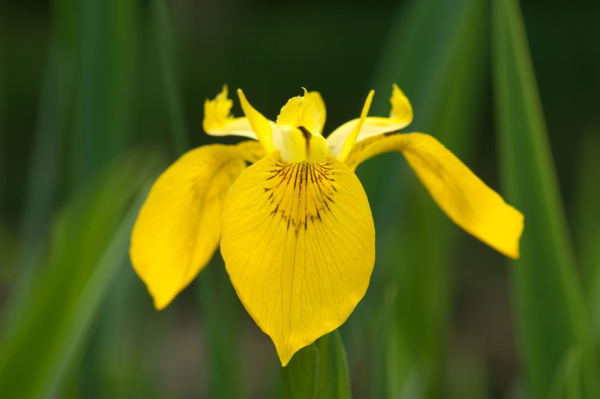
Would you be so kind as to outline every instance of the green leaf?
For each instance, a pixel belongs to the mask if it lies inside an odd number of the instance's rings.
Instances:
[[[17,262],[20,266],[17,280],[13,290],[11,310],[19,313],[19,305],[29,289],[35,271],[35,267],[39,262],[39,251],[31,251],[44,243],[57,200],[60,186],[60,174],[62,166],[64,133],[66,125],[73,70],[72,54],[68,52],[64,43],[59,42],[57,37],[53,37],[50,42],[39,107],[38,118],[32,152],[32,158],[24,204],[23,216],[21,221],[20,232],[23,242],[23,246]],[[15,315],[8,315],[9,319]]]
[[[88,178],[99,168],[129,147],[133,141],[134,110],[132,104],[136,78],[135,58],[137,46],[137,0],[90,0],[83,2],[62,2],[70,7],[70,12],[75,13],[78,22],[76,34],[77,39],[75,89],[75,96],[73,104],[73,127],[69,140],[70,161],[68,165],[69,179],[69,188],[74,189]]]
[[[559,366],[550,391],[549,399],[581,399],[582,395],[581,390],[582,386],[581,379],[581,351],[575,348],[572,348],[566,353],[564,358]]]
[[[172,136],[176,153],[180,155],[189,150],[188,130],[183,105],[183,100],[178,77],[174,47],[173,33],[170,26],[169,11],[164,0],[153,0],[152,5],[153,19],[163,81],[167,101],[167,105],[171,122]]]
[[[555,374],[565,354],[574,346],[582,349],[582,398],[600,398],[599,374],[591,328],[581,285],[577,277],[574,260],[556,177],[522,17],[517,0],[496,0],[494,11],[494,64],[496,104],[502,176],[508,202],[525,214],[525,227],[521,243],[521,258],[510,264],[521,356],[530,396],[536,399],[547,398]]]
[[[92,323],[116,272],[128,257],[129,236],[139,208],[148,191],[140,192],[142,185],[156,175],[157,154],[146,151],[136,151],[105,169],[71,200],[61,213],[53,230],[52,239],[44,266],[36,276],[22,311],[9,332],[4,336],[0,346],[0,390],[6,397],[23,398],[49,398],[58,393],[67,374],[77,362],[83,352]]]
[[[59,181],[63,155],[63,150],[68,114],[68,107],[72,94],[72,87],[74,64],[72,49],[64,42],[58,34],[54,34],[50,39],[40,98],[36,128],[31,156],[32,160],[28,181],[21,227],[21,234],[27,245],[33,246],[39,243],[45,236],[54,208],[60,185]]]
[[[338,330],[335,331],[320,338],[312,344],[298,351],[292,358],[286,367],[281,367],[281,374],[284,396],[287,399],[351,399],[351,390],[345,350]]]
[[[600,185],[598,181],[598,172],[600,168],[600,131],[600,124],[597,122],[589,125],[584,134],[580,149],[580,162],[577,175],[577,181],[574,205],[575,230],[577,257],[580,261],[586,287],[593,281],[600,265]]]
[[[600,127],[597,122],[589,125],[585,132],[581,145],[580,156],[580,163],[578,172],[573,214],[575,221],[574,231],[576,239],[577,256],[580,263],[596,342],[600,342],[600,206],[600,186],[597,175],[600,168],[600,159],[598,155],[600,151]]]

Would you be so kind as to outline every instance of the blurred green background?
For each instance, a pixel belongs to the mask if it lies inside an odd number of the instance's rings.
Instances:
[[[600,74],[600,2],[591,1],[494,0],[318,1],[284,3],[273,1],[116,0],[0,2],[0,398],[279,398],[284,396],[275,348],[249,317],[235,296],[218,253],[197,279],[166,310],[159,312],[128,261],[129,234],[141,203],[158,174],[187,149],[214,142],[236,143],[239,139],[210,137],[202,132],[203,104],[227,83],[231,89],[243,88],[255,107],[272,120],[289,97],[301,95],[301,87],[321,92],[327,107],[326,133],[358,115],[369,89],[376,89],[371,115],[387,116],[392,82],[400,85],[414,106],[415,121],[406,131],[424,131],[437,137],[487,183],[526,215],[521,260],[512,263],[450,223],[434,204],[399,154],[385,154],[356,170],[369,196],[377,231],[377,264],[366,296],[340,331],[347,354],[354,398],[597,398],[600,381],[597,364],[600,329]],[[236,98],[233,114],[242,115]]]

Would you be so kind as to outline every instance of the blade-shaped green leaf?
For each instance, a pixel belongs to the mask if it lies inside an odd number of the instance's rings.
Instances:
[[[573,214],[575,218],[575,231],[577,256],[581,266],[596,342],[600,342],[600,206],[600,185],[597,174],[600,169],[600,159],[598,155],[600,151],[600,125],[593,123],[586,130],[581,144],[579,172],[577,176],[577,190],[575,194],[574,209]]]
[[[541,106],[538,94],[523,21],[517,0],[496,0],[494,10],[494,65],[496,104],[502,176],[508,201],[525,215],[525,227],[521,243],[521,258],[511,264],[512,281],[521,355],[529,391],[532,398],[547,398],[551,384],[562,360],[572,347],[582,352],[582,392],[584,398],[600,398],[599,374],[591,329],[581,285],[577,278],[570,240],[561,201]]]
[[[74,393],[73,398],[85,397],[86,399],[109,398],[131,398],[160,399],[165,398],[164,367],[165,347],[169,347],[169,338],[181,328],[177,316],[182,308],[178,306],[171,306],[158,313],[149,299],[148,290],[134,270],[129,259],[126,259],[122,267],[118,267],[116,274],[112,281],[94,327],[91,339],[86,347],[81,364],[76,363],[70,372],[66,389]]]
[[[152,4],[153,22],[154,20],[156,42],[158,49],[161,70],[171,124],[172,136],[176,153],[180,155],[189,150],[188,131],[183,105],[183,100],[177,70],[173,35],[169,18],[169,10],[164,0],[153,0]]]
[[[137,0],[90,0],[90,1],[70,3],[71,11],[76,14],[78,22],[76,62],[75,93],[73,115],[73,127],[69,140],[70,161],[68,166],[69,178],[69,187],[73,189],[83,182],[100,167],[131,145],[134,131],[131,127],[133,122],[132,96],[136,76],[135,67],[137,14],[136,10]]]
[[[143,183],[156,174],[156,154],[146,151],[137,151],[104,171],[70,201],[61,214],[54,229],[48,255],[43,269],[38,273],[14,328],[3,339],[0,346],[0,390],[6,397],[23,398],[47,398],[57,393],[67,372],[81,354],[89,329],[117,269],[128,256],[129,237],[137,212],[146,193],[139,194]]]
[[[46,237],[59,192],[63,142],[67,116],[73,69],[72,55],[67,50],[66,46],[55,37],[50,42],[39,107],[35,138],[32,151],[32,163],[30,168],[21,226],[21,236],[24,246],[18,262],[20,266],[17,283],[13,288],[11,311],[19,313],[21,300],[29,289],[35,268],[39,261],[39,253],[30,249],[42,245]]]
[[[571,349],[566,353],[564,358],[558,368],[550,390],[549,399],[582,399],[581,364],[581,352],[576,349]]]
[[[63,0],[57,5],[45,66],[31,155],[31,161],[19,231],[21,244],[15,262],[17,273],[9,294],[9,303],[3,310],[2,316],[6,335],[14,326],[14,321],[21,311],[24,300],[31,286],[36,268],[40,262],[41,248],[45,241],[59,193],[63,147],[73,71],[73,57],[72,44],[68,39],[68,32],[73,30],[73,21],[64,17],[67,1]],[[9,191],[0,189],[0,197]],[[0,143],[0,152],[5,148]],[[4,123],[3,114],[0,118]]]
[[[600,125],[597,121],[586,129],[581,145],[577,187],[574,215],[576,223],[575,230],[577,254],[581,264],[585,283],[589,284],[597,272],[600,255],[600,209],[600,185],[597,174],[600,169],[600,133]]]
[[[281,373],[284,396],[287,399],[351,399],[351,391],[345,350],[338,330],[335,331],[320,338],[312,344],[298,351],[286,367],[281,367]]]
[[[34,143],[32,147],[32,160],[27,187],[21,230],[21,235],[28,245],[36,245],[45,235],[55,203],[59,188],[59,182],[64,138],[67,125],[68,105],[70,101],[74,67],[72,48],[57,33],[50,39],[40,98]]]

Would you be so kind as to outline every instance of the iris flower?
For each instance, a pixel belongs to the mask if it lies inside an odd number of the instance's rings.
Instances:
[[[147,286],[157,309],[163,309],[188,285],[208,262],[219,245],[231,281],[242,303],[260,328],[272,338],[283,366],[287,365],[294,353],[344,323],[366,292],[375,261],[375,229],[367,196],[354,171],[360,163],[379,154],[392,151],[401,152],[440,208],[461,228],[508,257],[518,258],[524,216],[480,180],[455,156],[432,136],[421,133],[397,133],[412,122],[413,112],[408,99],[397,86],[393,85],[390,117],[367,117],[374,92],[370,92],[359,118],[343,124],[325,139],[322,134],[326,116],[325,105],[319,93],[307,91],[285,103],[275,123],[269,120],[251,106],[242,91],[238,92],[245,118],[235,118],[229,113],[232,106],[226,85],[213,101],[206,100],[203,126],[206,133],[216,136],[235,135],[253,139],[234,145],[207,145],[187,152],[158,178],[140,212],[132,234],[130,253],[135,270]]]

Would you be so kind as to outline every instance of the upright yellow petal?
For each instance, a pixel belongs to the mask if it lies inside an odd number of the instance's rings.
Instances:
[[[375,237],[373,221],[366,194],[354,173],[342,163],[330,156],[326,163],[287,163],[281,160],[279,152],[275,152],[245,170],[228,193],[222,218],[223,230],[221,249],[231,280],[244,306],[262,330],[272,338],[283,366],[287,364],[295,352],[341,325],[351,313],[367,289],[375,258]]]
[[[264,116],[253,108],[247,100],[241,89],[238,89],[238,95],[240,99],[243,111],[248,119],[250,124],[258,139],[268,153],[273,152],[275,148],[273,141],[273,134],[271,124]]]
[[[345,160],[350,154],[355,144],[359,134],[367,116],[375,91],[371,90],[364,105],[359,122],[355,126],[345,140],[342,148],[340,152],[339,157],[340,161],[344,162]]]
[[[389,99],[392,105],[392,109],[390,113],[390,119],[397,123],[402,124],[408,125],[412,122],[413,116],[413,112],[412,107],[408,99],[397,85],[393,83],[393,88],[392,97]]]
[[[258,139],[251,126],[247,118],[235,118],[229,113],[233,104],[232,100],[228,98],[228,89],[224,84],[222,92],[218,94],[214,100],[206,100],[204,106],[204,111],[203,128],[207,134],[217,136],[235,135],[248,137],[254,139]]]
[[[319,122],[320,128],[317,132],[313,132],[313,133],[321,135],[326,121],[326,109],[325,104],[319,92],[314,91],[309,93],[316,108],[319,112]]]
[[[230,187],[246,167],[246,161],[254,162],[266,154],[258,142],[244,142],[237,146],[213,145],[197,148],[185,154],[165,171],[156,181],[139,213],[131,238],[130,256],[135,270],[145,283],[154,300],[155,307],[159,310],[167,306],[180,291],[187,286],[210,259],[218,245],[221,237],[221,215],[226,194]]]
[[[320,96],[318,93],[308,93],[304,88],[304,96],[299,96],[291,98],[282,108],[277,119],[277,126],[288,125],[298,127],[303,127],[312,134],[321,135],[325,116],[322,112],[324,109],[324,105]]]
[[[411,105],[408,99],[395,83],[394,83],[392,96],[390,100],[392,107],[390,114],[390,118],[378,117],[368,117],[364,122],[357,137],[356,142],[358,143],[370,137],[382,134],[398,131],[411,123],[413,118],[413,113]],[[339,156],[346,139],[359,123],[361,119],[354,119],[344,124],[331,133],[327,139],[329,146],[330,153],[334,156]]]
[[[401,151],[408,162],[441,209],[458,225],[466,231],[505,255],[515,259],[519,257],[519,241],[524,226],[522,214],[504,201],[501,197],[484,183],[452,153],[430,135],[419,133],[397,134],[373,137],[360,143],[345,162],[353,170],[363,161],[381,153],[392,151]]]

